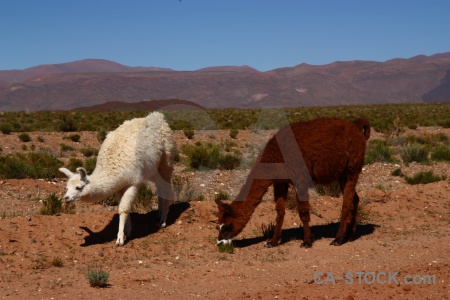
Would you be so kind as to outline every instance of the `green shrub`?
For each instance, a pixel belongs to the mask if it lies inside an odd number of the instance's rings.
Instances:
[[[196,145],[190,146],[185,146],[182,151],[187,155],[188,159],[188,166],[194,169],[206,168],[213,169],[217,168],[220,155],[220,151],[218,146],[209,143],[205,144],[197,143]]]
[[[387,143],[381,140],[370,140],[366,152],[365,163],[367,164],[371,164],[377,162],[390,162],[388,163],[394,162],[390,148],[385,144]]]
[[[7,123],[4,123],[0,125],[0,131],[4,134],[10,134],[13,130],[13,126],[11,124]]]
[[[98,269],[97,270],[89,269],[88,271],[87,278],[91,287],[105,287],[108,285],[109,273],[105,271]]]
[[[184,130],[183,131],[184,135],[189,139],[192,139],[193,138],[195,133],[194,130],[190,129],[186,129]]]
[[[403,175],[403,174],[400,168],[398,168],[394,170],[391,172],[392,177],[393,176],[398,176],[402,177]]]
[[[236,138],[238,133],[239,133],[239,130],[238,129],[234,129],[234,128],[230,130],[229,136],[234,139]]]
[[[25,159],[19,154],[15,154],[14,156],[10,155],[5,157],[0,157],[0,177],[7,179],[23,179],[29,177],[29,169],[30,167]]]
[[[63,165],[56,157],[44,152],[31,152],[27,153],[17,153],[8,156],[0,157],[0,177],[7,179],[16,178],[14,179],[32,178],[37,179],[41,178],[46,179],[53,179],[58,173],[58,168]]]
[[[240,165],[241,157],[234,154],[222,154],[221,149],[219,145],[210,143],[204,144],[198,142],[194,145],[185,145],[183,148],[183,152],[188,158],[188,165],[193,169],[199,169],[203,168],[212,169],[222,169],[231,170],[236,168]]]
[[[107,131],[103,129],[97,132],[97,139],[100,143],[104,143],[102,142],[106,139],[107,133]]]
[[[98,154],[98,150],[93,148],[84,148],[80,149],[80,152],[86,157],[90,157],[94,155],[97,156]]]
[[[70,170],[74,171],[79,167],[83,167],[83,163],[82,160],[75,158],[70,158],[68,165],[67,163],[67,168]]]
[[[156,201],[155,200],[155,195],[152,190],[150,186],[144,185],[139,189],[137,196],[133,205],[134,206],[134,210],[136,210],[147,213],[147,212],[151,210],[152,206],[152,202]]]
[[[37,139],[38,141],[42,143],[45,142],[44,138],[42,136],[38,136]]]
[[[405,176],[407,183],[412,185],[419,184],[426,184],[439,181],[444,180],[447,178],[444,176],[435,175],[432,171],[425,171],[427,172],[422,172],[418,173],[411,177]]]
[[[219,167],[220,169],[231,170],[235,169],[238,167],[239,167],[241,161],[241,157],[236,155],[230,154],[226,154],[224,155],[220,155],[219,160]]]
[[[216,194],[215,195],[215,200],[229,200],[229,197],[228,193],[221,190]]]
[[[450,150],[448,147],[444,146],[440,146],[434,149],[433,150],[431,154],[431,159],[434,161],[450,161]]]
[[[368,199],[367,198],[363,198],[359,203],[358,205],[357,212],[357,218],[356,220],[357,224],[362,224],[368,222],[370,218],[370,209],[369,207],[370,203]]]
[[[84,163],[84,167],[86,170],[88,174],[92,174],[95,168],[97,160],[97,157],[90,157],[92,158],[87,158]]]
[[[79,142],[81,137],[79,134],[72,134],[68,136],[67,139],[69,139],[74,142]]]
[[[52,261],[52,265],[56,267],[62,267],[63,265],[63,260],[59,257],[55,257]]]
[[[25,133],[23,133],[19,135],[19,139],[23,142],[30,142],[31,140],[31,136],[30,138],[29,134]]]
[[[60,144],[61,150],[62,151],[64,152],[69,151],[73,151],[74,149],[73,147],[65,144]]]
[[[427,162],[428,158],[429,150],[427,146],[415,143],[413,144],[408,144],[404,146],[400,149],[400,156],[403,161],[406,165],[414,161],[420,163]]]
[[[341,193],[341,189],[338,181],[334,180],[336,181],[333,181],[329,184],[325,185],[321,184],[317,184],[316,183],[315,188],[318,194],[322,196],[326,196],[335,197],[335,198],[339,197]]]
[[[444,143],[448,142],[450,140],[448,136],[444,133],[441,132],[433,135],[432,136],[433,140],[435,140],[439,142]]]
[[[450,119],[449,119],[439,122],[439,125],[443,127],[444,128],[450,128]]]
[[[40,210],[40,214],[43,215],[55,215],[61,213],[74,213],[75,211],[75,205],[73,202],[69,203],[64,202],[58,197],[53,193],[51,193],[47,198],[42,201],[42,206]]]
[[[223,252],[231,254],[235,253],[234,252],[234,247],[233,243],[226,244],[222,243],[218,245],[219,252],[223,253]]]
[[[174,203],[187,202],[193,201],[195,200],[200,201],[204,200],[204,195],[197,191],[190,182],[188,178],[183,176],[177,175],[172,176],[172,183],[174,194]]]
[[[78,130],[78,128],[75,121],[72,117],[67,114],[63,114],[62,113],[61,118],[58,123],[58,130],[64,132],[73,132]]]

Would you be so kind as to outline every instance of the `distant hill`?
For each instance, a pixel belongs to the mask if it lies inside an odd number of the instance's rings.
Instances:
[[[450,53],[442,53],[430,56],[419,55],[408,59],[393,59],[385,62],[363,61],[336,62],[325,65],[315,65],[301,64],[297,66],[277,69],[266,72],[260,72],[248,66],[223,66],[206,68],[195,71],[174,71],[169,69],[150,67],[129,67],[105,60],[86,60],[64,64],[39,66],[24,70],[0,71],[0,111],[70,110],[82,107],[90,107],[114,101],[128,103],[133,103],[156,99],[183,99],[207,108],[249,108],[272,107],[321,106],[357,104],[372,104],[418,102],[435,102],[450,101],[449,89],[450,75]]]
[[[130,103],[115,101],[105,103],[96,105],[89,107],[83,107],[74,109],[71,111],[85,112],[102,111],[102,112],[125,111],[142,111],[167,110],[199,109],[203,109],[203,107],[197,104],[193,103],[189,101],[176,99],[171,99],[167,100],[159,100],[145,101]]]
[[[12,83],[21,82],[33,77],[52,74],[71,73],[119,73],[155,71],[170,71],[172,69],[152,67],[131,67],[119,64],[115,62],[101,59],[87,59],[73,62],[57,64],[40,65],[22,70],[10,70],[0,71],[0,82]]]

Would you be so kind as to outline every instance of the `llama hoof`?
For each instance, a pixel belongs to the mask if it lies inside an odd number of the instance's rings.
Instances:
[[[125,239],[125,235],[123,234],[118,234],[118,236],[115,244],[117,245],[115,246],[123,246],[124,244]]]
[[[166,223],[164,222],[163,222],[159,224],[160,228],[165,228],[166,227]]]
[[[339,242],[339,241],[335,239],[336,240],[334,240],[329,244],[334,246],[338,246],[342,245],[342,242]]]
[[[264,247],[268,248],[272,248],[273,247],[270,242],[266,242],[265,244],[264,242]]]
[[[300,247],[303,248],[311,248],[312,246],[312,244],[304,242],[302,243],[301,243]]]

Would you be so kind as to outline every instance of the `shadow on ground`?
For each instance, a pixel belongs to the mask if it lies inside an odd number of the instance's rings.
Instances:
[[[158,211],[154,210],[144,214],[135,213],[131,213],[132,230],[132,234],[130,238],[125,241],[127,242],[134,239],[145,237],[156,232],[160,229]],[[119,215],[115,214],[106,226],[100,232],[94,232],[87,227],[79,227],[90,235],[85,237],[84,243],[80,245],[84,247],[112,241],[116,239],[119,225]],[[181,203],[172,204],[169,210],[166,224],[169,226],[175,223],[182,213],[190,208],[190,204],[186,202],[179,202]]]
[[[338,230],[340,222],[311,226],[311,231],[314,237],[315,241],[319,240],[323,238],[327,238],[334,239]],[[283,229],[282,232],[281,242],[280,245],[294,240],[303,241],[304,235],[303,228],[302,227],[296,228]],[[379,225],[373,224],[363,224],[357,226],[354,238],[355,241],[362,236],[368,235],[372,234]],[[233,242],[235,246],[239,248],[244,248],[256,244],[260,243],[265,241],[262,235],[261,236],[244,239],[238,239]],[[313,245],[314,248],[314,242]]]

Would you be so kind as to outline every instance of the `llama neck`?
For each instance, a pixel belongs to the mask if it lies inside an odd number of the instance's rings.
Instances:
[[[105,199],[111,195],[118,191],[118,187],[116,184],[117,181],[112,178],[105,176],[95,176],[95,173],[88,178],[89,182],[86,186],[84,190],[83,189],[82,201],[89,202],[97,202]]]
[[[234,201],[230,204],[235,215],[233,224],[234,222],[233,230],[236,234],[240,233],[249,221],[257,206],[261,203],[263,195],[264,195],[269,187],[272,183],[272,180],[251,179],[247,179],[247,180]]]

